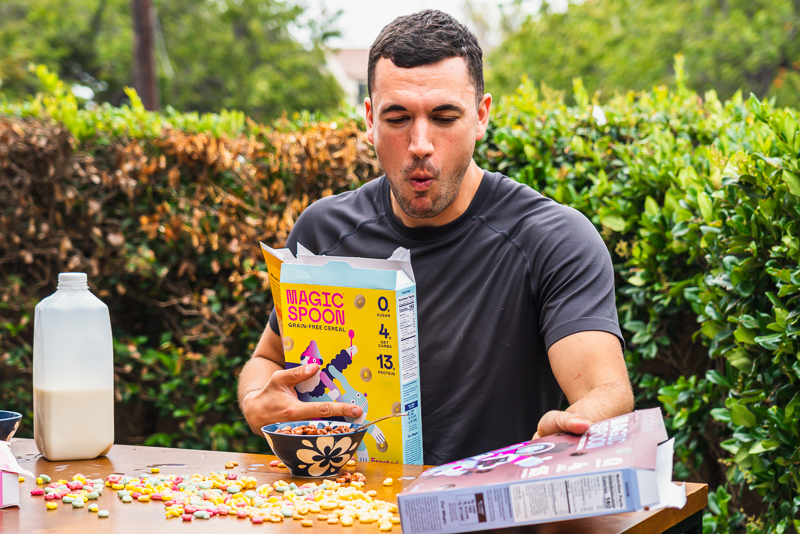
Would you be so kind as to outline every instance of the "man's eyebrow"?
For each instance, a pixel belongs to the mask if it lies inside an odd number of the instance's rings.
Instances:
[[[451,111],[455,111],[460,113],[464,112],[463,108],[454,104],[444,104],[434,108],[432,112]]]
[[[432,112],[452,111],[460,113],[464,112],[463,108],[457,105],[453,104],[444,104],[434,108]],[[393,112],[402,111],[408,111],[405,107],[399,104],[393,104],[388,106],[380,111],[380,114],[385,114]]]
[[[380,111],[381,114],[384,114],[397,111],[407,111],[407,109],[401,105],[397,104],[393,104],[385,108]]]

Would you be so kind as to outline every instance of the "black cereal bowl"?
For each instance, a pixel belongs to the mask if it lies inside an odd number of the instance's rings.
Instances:
[[[22,416],[20,413],[0,410],[0,440],[5,441],[10,441],[19,426]]]
[[[308,425],[313,425],[319,428],[344,426],[350,428],[359,426],[354,424],[334,421],[296,421],[298,422],[279,423],[263,426],[262,431],[275,455],[287,466],[294,477],[329,477],[337,475],[358,449],[367,429],[346,433],[322,435],[300,435],[277,433],[278,429]]]

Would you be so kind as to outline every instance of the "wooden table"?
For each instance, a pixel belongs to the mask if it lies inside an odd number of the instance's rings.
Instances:
[[[38,487],[33,479],[28,477],[20,486],[20,508],[0,509],[0,533],[75,533],[106,532],[110,533],[191,532],[288,532],[293,531],[351,533],[364,532],[379,533],[375,524],[362,525],[357,522],[351,527],[327,524],[314,518],[314,528],[304,528],[296,521],[289,519],[280,524],[266,523],[257,525],[233,516],[220,516],[185,523],[178,518],[166,519],[163,504],[159,501],[122,503],[109,488],[97,502],[99,507],[110,511],[110,517],[103,519],[83,508],[76,509],[59,502],[58,510],[46,511],[44,498],[30,496],[30,491]],[[21,465],[35,474],[49,474],[54,480],[69,479],[78,472],[89,478],[103,478],[114,473],[135,476],[150,472],[150,467],[159,467],[161,474],[208,474],[212,471],[226,470],[225,463],[236,460],[239,465],[232,470],[240,476],[254,476],[260,484],[292,479],[286,468],[270,468],[269,463],[275,456],[251,454],[115,445],[106,457],[84,461],[50,462],[40,456],[32,439],[12,439],[11,448]],[[682,510],[664,509],[657,511],[619,514],[506,529],[503,533],[522,532],[527,534],[586,533],[604,534],[701,533],[702,509],[707,505],[708,485],[687,483],[688,502]],[[372,463],[358,463],[351,471],[360,471],[367,476],[367,489],[377,489],[377,498],[396,503],[396,495],[426,468],[419,466]],[[395,479],[392,487],[383,486],[382,481],[389,476]],[[294,479],[299,485],[309,479]],[[396,526],[393,532],[401,532]]]

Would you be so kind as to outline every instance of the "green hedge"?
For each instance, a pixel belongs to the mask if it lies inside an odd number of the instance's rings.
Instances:
[[[622,325],[628,336],[626,357],[640,407],[661,405],[671,434],[677,438],[676,478],[709,482],[711,493],[703,531],[797,532],[800,528],[800,499],[798,315],[794,300],[800,291],[800,220],[797,113],[739,96],[721,103],[713,92],[700,96],[686,89],[680,62],[676,64],[677,88],[625,94],[600,103],[575,83],[576,106],[565,106],[563,94],[528,84],[496,106],[486,141],[477,146],[479,164],[503,172],[586,214],[597,225],[611,252],[617,275],[617,301]],[[86,269],[96,290],[110,306],[115,327],[118,413],[132,414],[117,429],[126,441],[177,446],[265,450],[264,441],[249,434],[235,404],[235,377],[257,340],[271,305],[257,240],[280,246],[298,213],[317,197],[354,187],[380,171],[358,125],[341,119],[336,124],[300,117],[265,127],[226,116],[155,115],[138,108],[79,110],[53,79],[49,93],[32,102],[0,104],[0,184],[0,381],[0,403],[26,413],[24,432],[30,432],[30,364],[33,305],[53,290],[56,273],[67,267]],[[46,121],[54,116],[73,133]]]

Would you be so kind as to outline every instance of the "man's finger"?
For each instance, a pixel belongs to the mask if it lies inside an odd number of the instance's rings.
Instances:
[[[285,371],[276,371],[273,375],[274,379],[287,386],[293,387],[310,378],[319,371],[319,364],[310,364],[308,365],[301,365]]]
[[[546,413],[539,422],[536,434],[533,438],[546,436],[562,432],[566,432],[574,434],[584,434],[592,424],[578,415],[563,411],[553,410]]]
[[[333,417],[359,417],[362,413],[362,409],[358,406],[348,403],[324,402],[300,402],[295,411],[295,420],[309,420],[317,418],[325,419]]]

